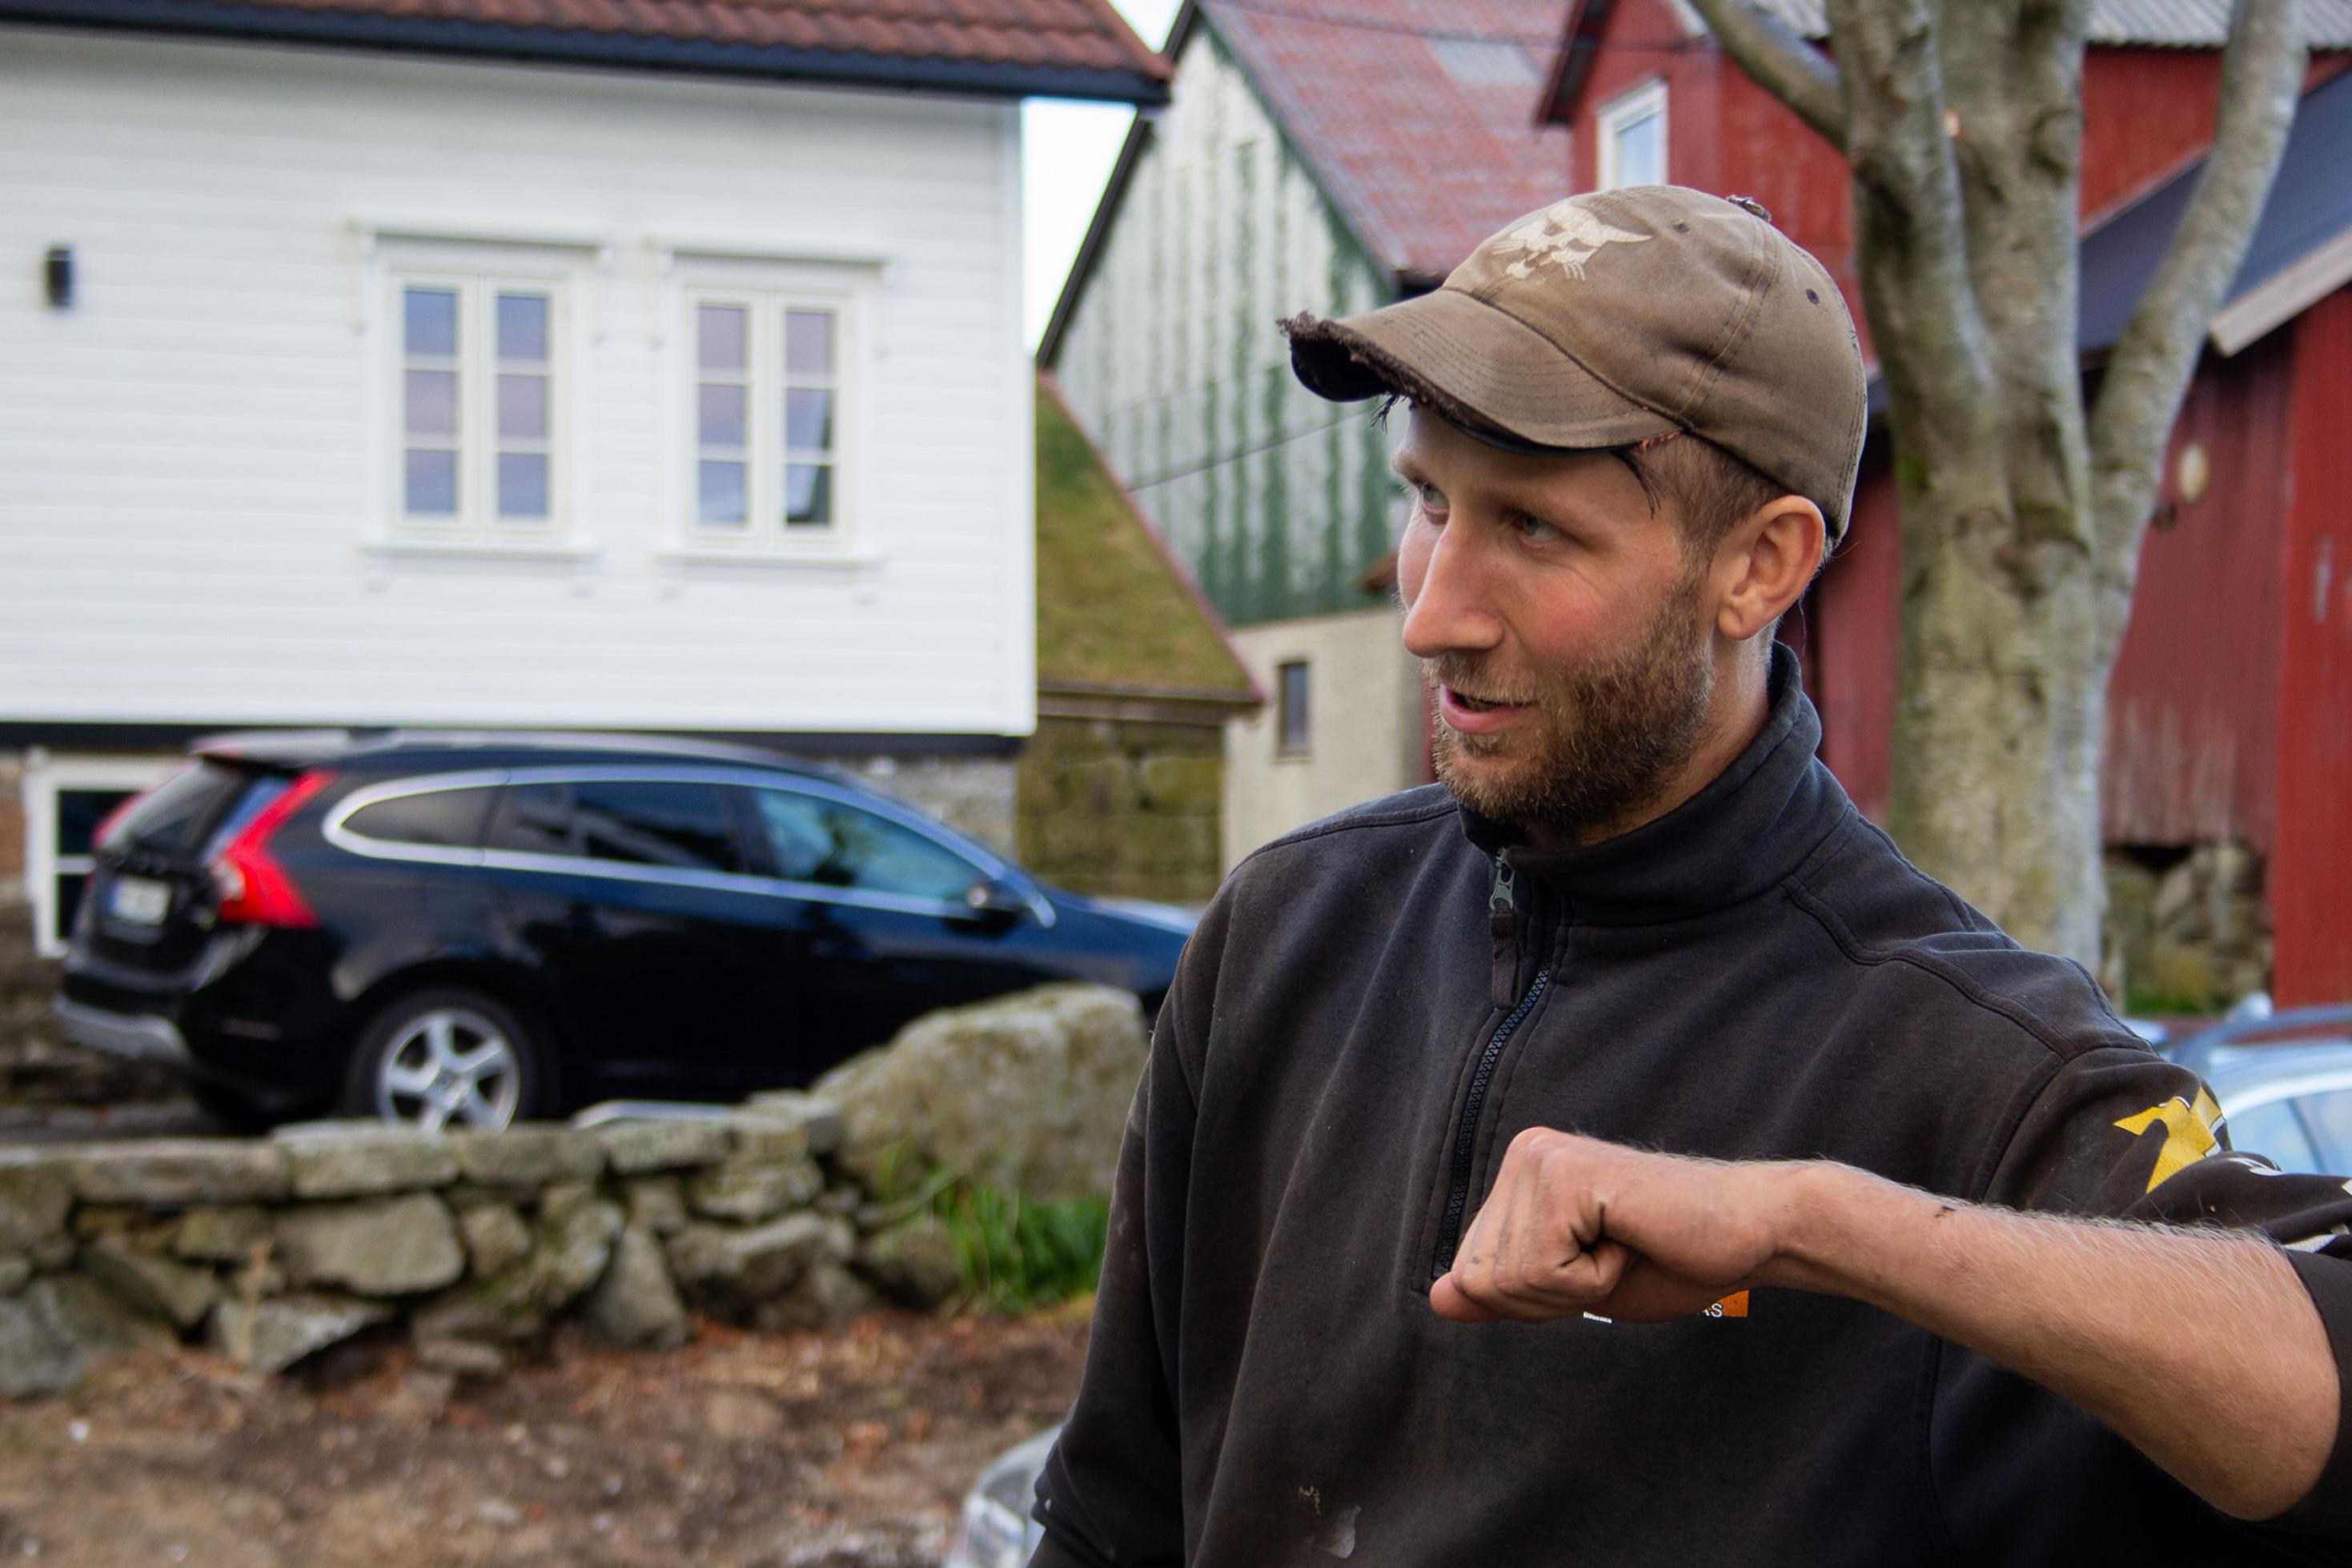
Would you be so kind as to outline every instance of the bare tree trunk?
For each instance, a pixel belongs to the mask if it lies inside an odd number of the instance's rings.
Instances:
[[[2091,0],[1829,0],[1833,68],[1741,0],[1693,0],[1737,63],[1844,150],[1851,167],[1864,303],[1889,395],[1902,557],[1899,670],[1888,827],[1908,855],[2028,944],[2096,965],[2104,904],[2098,795],[2105,695],[2128,606],[2133,567],[2164,447],[2211,312],[2242,257],[2285,139],[2303,63],[2293,0],[2241,0],[2229,44],[2220,131],[2205,185],[2109,366],[2096,422],[2085,414],[2075,349],[2080,77]],[[1831,85],[1842,94],[1842,117],[1822,108]]]

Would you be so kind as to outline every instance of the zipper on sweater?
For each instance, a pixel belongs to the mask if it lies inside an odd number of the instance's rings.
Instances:
[[[1456,1132],[1447,1199],[1431,1274],[1433,1282],[1449,1270],[1457,1250],[1465,1219],[1477,1132],[1491,1080],[1505,1046],[1549,987],[1551,969],[1547,966],[1538,969],[1528,988],[1486,1040],[1473,1075]],[[1516,917],[1516,877],[1505,856],[1498,854],[1490,902],[1490,915]]]

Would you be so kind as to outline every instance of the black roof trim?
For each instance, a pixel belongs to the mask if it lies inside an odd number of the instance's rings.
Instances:
[[[1007,98],[1046,96],[1155,106],[1168,101],[1167,87],[1139,72],[973,61],[948,61],[596,32],[234,4],[227,0],[0,0],[0,21],[37,22],[137,33],[338,47],[390,52]]]

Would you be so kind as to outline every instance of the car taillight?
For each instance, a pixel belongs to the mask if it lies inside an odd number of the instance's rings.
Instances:
[[[315,927],[318,920],[282,867],[268,852],[269,839],[305,804],[332,779],[331,772],[310,770],[299,776],[229,839],[214,856],[207,866],[217,894],[216,916],[222,922],[298,928]]]

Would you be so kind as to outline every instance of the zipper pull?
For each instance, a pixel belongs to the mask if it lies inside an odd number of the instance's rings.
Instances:
[[[1516,874],[1507,861],[1507,850],[1497,853],[1495,858],[1495,872],[1490,899],[1490,913],[1507,915],[1516,913]]]

